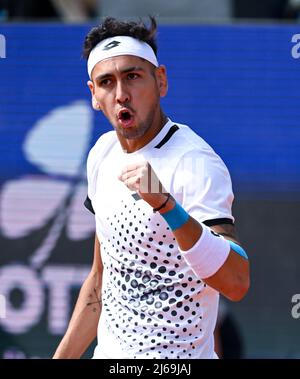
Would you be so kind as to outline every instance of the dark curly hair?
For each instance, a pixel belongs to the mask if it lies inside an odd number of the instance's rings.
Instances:
[[[157,29],[157,24],[155,18],[149,15],[150,21],[149,28],[141,19],[137,22],[127,22],[121,21],[111,17],[107,17],[102,24],[96,27],[92,28],[86,37],[84,42],[83,51],[83,56],[87,59],[95,46],[104,39],[116,36],[130,36],[137,39],[145,42],[149,44],[152,48],[156,56],[157,54],[157,46],[155,41]]]

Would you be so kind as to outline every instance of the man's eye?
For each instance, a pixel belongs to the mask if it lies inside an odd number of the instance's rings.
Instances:
[[[111,79],[105,79],[101,80],[99,84],[101,85],[99,86],[107,86],[111,84]]]
[[[129,73],[127,77],[128,77],[128,79],[132,80],[138,78],[138,74],[134,73]]]

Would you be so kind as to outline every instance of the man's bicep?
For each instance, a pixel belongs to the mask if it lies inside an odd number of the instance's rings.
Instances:
[[[221,225],[216,225],[210,226],[211,229],[217,233],[221,235],[226,239],[228,239],[239,244],[238,238],[237,236],[236,229],[234,224],[219,224]]]
[[[229,253],[223,265],[211,276],[203,280],[211,287],[215,289],[232,301],[238,301],[242,299],[248,291],[250,283],[249,275],[249,263],[247,255],[241,254],[240,251],[244,251],[241,247],[236,235],[235,226],[230,224],[222,224],[209,227],[217,233],[224,236],[224,238],[235,243],[236,245],[231,245]]]

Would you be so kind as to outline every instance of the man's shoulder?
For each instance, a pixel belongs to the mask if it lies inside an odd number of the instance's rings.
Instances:
[[[109,149],[114,145],[117,140],[116,133],[113,131],[108,131],[110,132],[103,133],[98,139],[95,143],[90,150],[89,154],[89,158],[94,156]]]
[[[90,150],[88,155],[87,164],[88,169],[94,166],[97,162],[98,161],[103,159],[113,146],[114,146],[117,141],[116,133],[113,131],[108,131],[110,132],[103,133],[98,139],[94,145]]]
[[[191,128],[189,126],[181,124],[175,124],[179,126],[179,131],[173,144],[175,154],[176,154],[178,162],[178,169],[182,168],[186,169],[186,167],[192,165],[199,167],[200,164],[204,172],[216,175],[220,173],[227,176],[229,173],[226,165],[218,153],[214,150],[212,146],[208,143]]]
[[[203,157],[208,156],[217,156],[217,155],[213,148],[199,135],[188,125],[176,123],[179,129],[178,132],[174,135],[173,148],[182,153],[179,155],[187,155],[185,154],[193,155],[191,154],[199,155],[203,155]]]
[[[117,140],[117,139],[115,131],[108,131],[110,132],[103,133],[98,139],[95,143],[91,150],[91,151],[104,149],[105,148],[109,147],[114,144]]]

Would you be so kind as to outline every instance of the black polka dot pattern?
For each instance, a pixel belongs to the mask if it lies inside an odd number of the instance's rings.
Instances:
[[[172,358],[176,359],[196,357],[197,353],[197,347],[202,336],[203,312],[201,301],[204,289],[204,283],[196,277],[187,265],[178,250],[175,239],[169,227],[159,214],[153,213],[151,208],[145,202],[132,200],[128,197],[126,201],[122,201],[118,207],[111,208],[111,213],[107,214],[103,227],[105,232],[101,241],[101,250],[105,279],[107,284],[103,290],[103,310],[107,327],[115,336],[124,350],[134,358]]]

